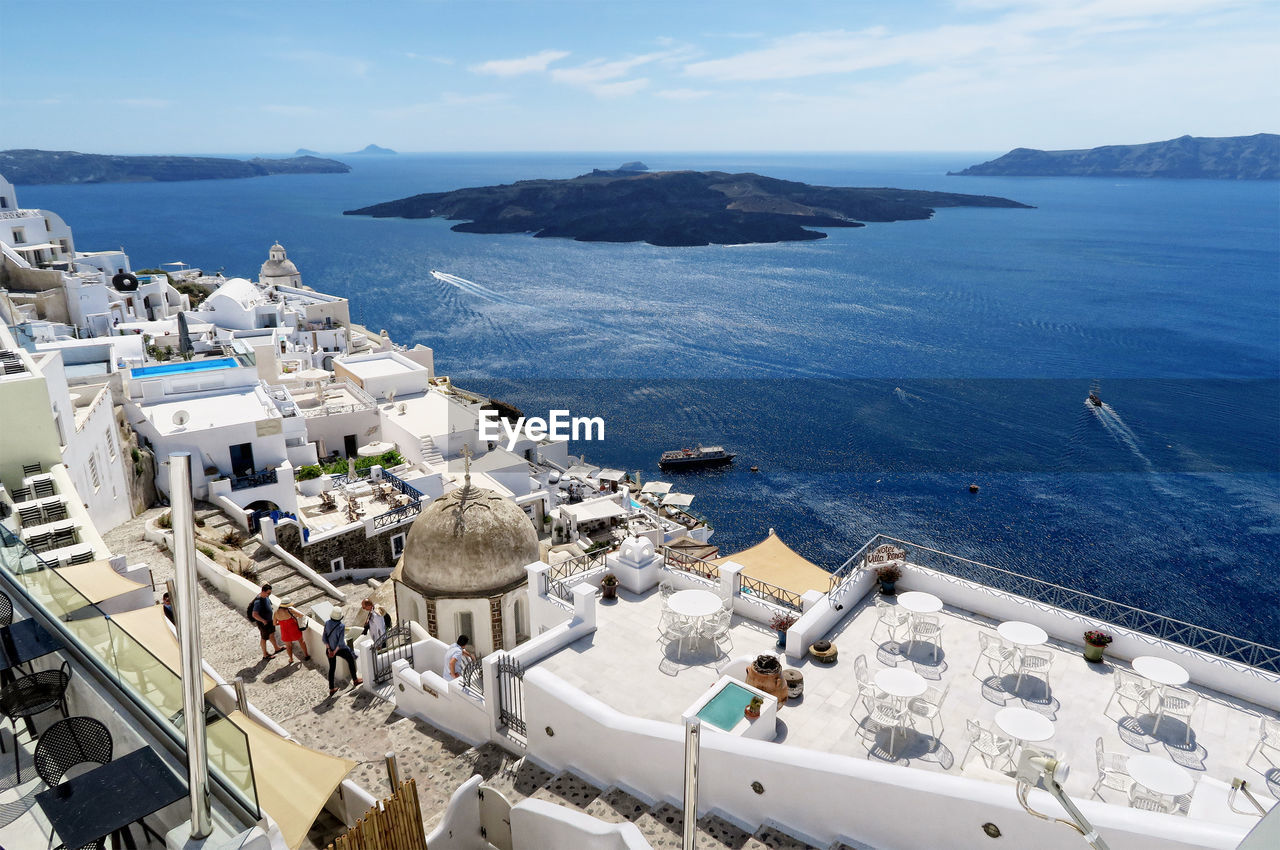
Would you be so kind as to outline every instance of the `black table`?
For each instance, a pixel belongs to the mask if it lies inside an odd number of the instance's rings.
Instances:
[[[173,773],[157,753],[144,747],[37,794],[35,800],[48,819],[59,840],[71,848],[81,847],[95,840],[112,834],[186,797],[187,789],[185,782]]]
[[[25,664],[35,659],[62,649],[62,644],[34,619],[25,619],[16,622],[9,626],[0,627],[0,682],[8,683],[13,681],[12,668]]]

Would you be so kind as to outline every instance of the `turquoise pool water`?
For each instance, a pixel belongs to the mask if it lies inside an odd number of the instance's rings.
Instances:
[[[130,374],[135,378],[154,377],[182,373],[219,369],[237,366],[238,362],[234,357],[219,358],[195,361],[183,361],[152,366],[132,369]]]
[[[744,710],[754,695],[745,688],[734,683],[729,683],[718,693],[697,713],[697,717],[725,731],[730,731],[743,717]]]

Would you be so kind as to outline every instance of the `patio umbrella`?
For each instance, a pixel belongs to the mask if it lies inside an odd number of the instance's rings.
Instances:
[[[694,495],[673,492],[667,494],[663,499],[661,504],[665,506],[688,507],[694,499]]]
[[[376,457],[396,448],[395,444],[384,441],[375,441],[359,448],[357,453],[361,457]]]
[[[669,493],[672,488],[671,484],[659,481],[652,481],[647,483],[642,487],[641,492],[662,495]]]

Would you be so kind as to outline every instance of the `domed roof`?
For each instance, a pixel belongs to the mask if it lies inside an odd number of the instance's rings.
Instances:
[[[540,559],[538,539],[530,519],[514,502],[488,490],[472,486],[468,484],[437,499],[425,508],[412,525],[407,538],[399,572],[399,580],[431,597],[483,597],[514,588],[526,579],[525,566]]]
[[[204,303],[204,309],[217,311],[223,299],[229,300],[243,310],[249,310],[258,305],[264,303],[263,296],[256,286],[244,278],[233,278],[226,281],[213,292]]]
[[[277,241],[269,250],[269,258],[260,268],[260,278],[283,277],[299,274],[296,264],[288,260],[284,247]]]

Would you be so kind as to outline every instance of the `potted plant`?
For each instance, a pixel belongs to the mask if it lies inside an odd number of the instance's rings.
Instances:
[[[773,615],[770,625],[777,633],[777,646],[784,647],[786,643],[786,638],[787,630],[798,620],[795,616],[787,612],[778,612]]]
[[[606,572],[601,579],[601,583],[602,599],[609,600],[617,599],[617,589],[619,582],[617,576],[612,573]]]
[[[1084,633],[1085,647],[1084,656],[1087,661],[1094,663],[1102,662],[1105,648],[1114,640],[1110,634],[1096,630],[1089,630]]]
[[[763,699],[757,696],[753,696],[748,704],[744,709],[744,716],[749,719],[754,719],[759,718],[763,704]]]
[[[747,669],[746,681],[748,685],[775,696],[779,705],[785,705],[787,698],[787,687],[782,677],[782,666],[779,658],[771,654],[760,654]]]
[[[901,577],[901,570],[897,565],[891,564],[877,568],[876,573],[882,595],[896,595],[896,583]]]

